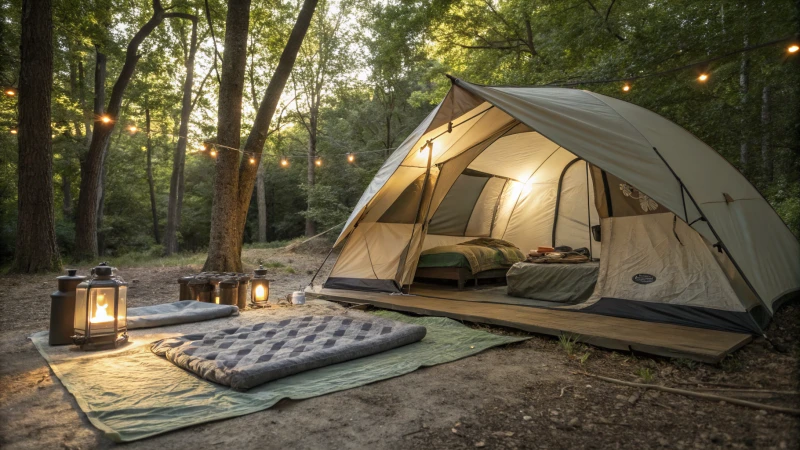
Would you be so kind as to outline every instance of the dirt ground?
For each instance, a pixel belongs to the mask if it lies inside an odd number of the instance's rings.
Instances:
[[[713,392],[768,404],[799,408],[800,305],[794,304],[779,310],[767,333],[772,343],[761,337],[717,366],[609,351],[578,344],[570,356],[556,338],[533,336],[527,341],[483,352],[479,355],[366,386],[303,401],[282,401],[271,409],[254,414],[189,428],[125,445],[129,448],[199,449],[268,448],[582,448],[715,448],[800,449],[800,418],[721,402],[688,398],[672,394],[617,385],[584,376],[581,371],[629,381],[643,381],[687,389],[752,389],[748,392],[727,390]],[[49,326],[49,294],[56,289],[55,274],[0,277],[0,449],[90,449],[116,446],[93,427],[26,337]],[[274,282],[272,292],[278,297],[304,286],[316,269],[325,253],[296,253],[274,250],[246,250],[244,258],[246,265],[263,258]],[[139,306],[177,300],[177,277],[199,271],[199,267],[119,267],[121,275],[130,283],[129,306]],[[480,327],[490,332],[522,334],[510,329]],[[89,267],[80,267],[80,273],[86,274]]]

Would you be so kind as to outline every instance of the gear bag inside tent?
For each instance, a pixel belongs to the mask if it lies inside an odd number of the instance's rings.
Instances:
[[[455,78],[447,96],[391,155],[360,198],[336,242],[338,257],[324,284],[308,287],[311,293],[391,308],[507,325],[553,334],[578,331],[589,339],[593,332],[589,323],[609,322],[609,327],[671,326],[664,334],[712,332],[759,335],[779,304],[797,294],[800,287],[800,244],[759,192],[724,158],[686,130],[651,111],[617,99],[582,90],[544,87],[495,87],[474,85]],[[652,350],[671,345],[668,335],[658,345],[642,344],[648,331],[629,331],[625,338],[595,338],[622,346],[638,343],[656,353],[675,355],[675,350]],[[698,338],[723,341],[720,333]]]

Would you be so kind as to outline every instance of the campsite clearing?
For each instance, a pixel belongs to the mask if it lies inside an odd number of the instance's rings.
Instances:
[[[720,389],[753,388],[754,392],[714,391],[721,394],[782,406],[800,407],[800,396],[760,391],[799,391],[800,307],[795,304],[780,310],[767,331],[770,339],[790,351],[781,354],[763,339],[757,339],[717,365],[662,359],[573,345],[572,356],[566,354],[567,344],[550,337],[533,336],[529,341],[487,351],[476,356],[347,391],[301,401],[282,401],[271,409],[243,417],[198,426],[130,444],[130,448],[246,448],[262,445],[303,447],[370,448],[424,447],[449,448],[473,447],[482,441],[485,448],[591,448],[599,443],[626,448],[797,448],[800,443],[800,418],[606,383],[577,374],[582,370],[627,381],[644,381],[689,389]],[[48,326],[49,295],[54,289],[54,275],[0,276],[0,287],[6,294],[0,304],[0,358],[3,362],[0,372],[0,445],[4,448],[107,448],[115,445],[93,428],[26,337]],[[178,277],[199,270],[186,267],[135,268],[120,267],[120,273],[131,283],[130,298],[131,307],[175,300]],[[284,253],[279,250],[244,250],[245,261],[261,258],[272,264],[273,292],[282,295],[305,284],[325,253]],[[497,333],[522,334],[511,329],[470,325]],[[582,366],[578,360],[586,353],[590,354]]]

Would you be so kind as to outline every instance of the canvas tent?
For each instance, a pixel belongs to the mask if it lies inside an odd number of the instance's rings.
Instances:
[[[601,261],[596,291],[587,302],[567,308],[609,315],[758,333],[782,299],[800,289],[800,244],[758,191],[714,150],[681,127],[651,111],[620,100],[587,91],[561,88],[480,86],[455,79],[447,96],[389,157],[358,202],[336,242],[342,249],[324,288],[395,292],[412,283],[421,250],[480,237],[501,238],[526,251],[541,245],[591,246],[593,255]],[[589,227],[601,225],[602,242],[593,242]]]

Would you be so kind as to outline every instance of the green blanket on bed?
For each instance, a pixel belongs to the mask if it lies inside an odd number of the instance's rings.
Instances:
[[[446,267],[460,267],[469,268],[472,274],[493,269],[507,269],[515,263],[525,259],[524,255],[517,247],[510,243],[499,239],[479,238],[455,245],[440,246],[423,251],[417,268]]]

